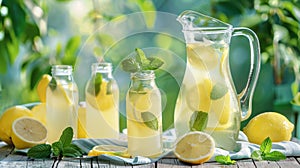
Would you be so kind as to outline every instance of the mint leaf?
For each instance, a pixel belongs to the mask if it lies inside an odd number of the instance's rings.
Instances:
[[[100,91],[100,86],[102,82],[102,77],[101,73],[96,73],[92,78],[89,84],[87,91],[91,94],[97,96]]]
[[[155,115],[150,112],[143,112],[142,111],[141,116],[145,125],[151,129],[157,131],[158,129],[158,121]]]
[[[229,155],[225,156],[221,155],[219,155],[215,157],[215,159],[218,163],[228,165],[234,164],[237,162],[235,160],[231,160],[230,156]]]
[[[37,145],[29,149],[27,153],[27,156],[33,158],[41,158],[41,159],[45,158],[49,158],[51,154],[51,145],[47,144],[40,144],[38,145]]]
[[[263,157],[263,160],[275,161],[282,160],[286,159],[286,156],[282,153],[278,151],[274,151],[270,153],[266,153]]]
[[[67,127],[63,132],[59,140],[62,144],[64,146],[62,147],[69,146],[71,144],[73,136],[73,131],[72,127]]]
[[[227,86],[221,83],[216,83],[213,87],[213,88],[211,92],[210,97],[212,100],[216,100],[221,98],[228,92],[228,88],[226,87]]]
[[[58,142],[54,142],[52,145],[52,149],[54,157],[55,156],[60,156],[62,153],[63,149],[63,145],[61,141],[57,141]]]
[[[206,128],[208,120],[208,113],[201,111],[195,111],[190,118],[189,125],[191,131],[202,131]]]
[[[131,58],[130,58],[123,60],[121,63],[121,67],[125,72],[129,72],[132,73],[140,71],[140,69],[141,69],[139,64],[137,63],[135,59]]]
[[[251,153],[251,158],[255,160],[261,160],[259,161],[263,160],[262,156],[262,152],[258,150],[254,151]]]
[[[82,156],[83,152],[82,151],[77,145],[71,144],[70,145],[63,148],[63,150],[62,155],[68,157],[78,157]]]
[[[136,58],[136,60],[142,68],[142,70],[146,70],[149,64],[150,64],[150,60],[148,60],[143,51],[144,50],[142,50],[138,48],[136,48],[135,51],[137,53]]]
[[[57,85],[57,83],[54,77],[53,76],[50,82],[49,81],[49,86],[52,92],[53,91],[56,89]]]
[[[164,63],[161,59],[154,57],[150,57],[149,60],[151,61],[147,68],[149,70],[155,70],[161,67]]]
[[[271,151],[272,147],[272,142],[270,138],[268,136],[262,143],[260,146],[260,150],[263,154],[268,153]]]
[[[136,48],[135,50],[136,54],[135,58],[129,58],[122,61],[121,66],[124,71],[127,72],[133,73],[136,72],[143,70],[155,70],[162,66],[164,63],[162,60],[156,57],[153,57],[147,58],[145,54],[142,49]]]
[[[251,157],[252,158],[256,160],[265,160],[276,161],[284,159],[286,159],[286,156],[282,153],[278,151],[275,151],[271,152],[272,146],[272,142],[270,138],[268,136],[262,143],[259,150],[252,152]]]

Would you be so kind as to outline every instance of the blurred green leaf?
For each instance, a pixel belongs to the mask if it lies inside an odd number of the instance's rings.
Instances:
[[[65,54],[62,60],[62,62],[63,64],[74,65],[76,60],[77,53],[79,49],[81,42],[81,37],[79,36],[75,36],[68,40],[66,47],[65,48]]]
[[[146,22],[146,26],[149,28],[153,28],[155,23],[156,17],[156,10],[155,6],[151,0],[138,0],[137,3],[140,9],[140,10],[145,13],[143,13],[145,22]]]

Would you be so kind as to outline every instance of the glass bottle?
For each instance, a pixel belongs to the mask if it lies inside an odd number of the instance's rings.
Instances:
[[[128,139],[128,152],[133,156],[152,156],[160,154],[162,151],[162,114],[161,95],[159,90],[155,82],[155,76],[154,71],[150,70],[138,72],[131,74],[131,85],[127,93],[126,100],[127,129]]]
[[[77,86],[74,80],[72,74],[72,70],[73,72],[72,66],[66,65],[53,65],[52,68],[52,78],[47,88],[46,95],[46,110],[47,108],[46,117],[46,123],[48,131],[48,143],[52,143],[59,140],[63,130],[68,127],[72,127],[75,135],[77,135],[78,103],[78,99],[79,95]]]
[[[85,92],[87,109],[86,116],[86,128],[87,134],[89,138],[119,138],[119,89],[117,83],[113,77],[112,72],[112,63],[94,63],[92,66],[92,73],[91,77],[87,83]]]

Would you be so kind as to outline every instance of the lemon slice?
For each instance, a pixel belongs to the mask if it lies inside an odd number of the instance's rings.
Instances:
[[[21,117],[14,121],[12,125],[12,141],[14,145],[17,149],[23,149],[32,147],[38,144],[41,144],[46,142],[47,138],[47,130],[45,126],[39,121],[33,118],[29,117]]]
[[[194,67],[201,70],[212,69],[218,66],[219,64],[219,60],[218,55],[219,55],[215,50],[215,49],[211,47],[211,46],[204,43],[195,43],[191,44],[188,44],[187,47],[187,57],[190,64]]]
[[[186,95],[187,100],[186,100],[189,107],[192,111],[200,111],[209,112],[211,107],[211,103],[210,94],[213,87],[212,86],[212,81],[209,79],[207,78],[197,84],[193,87],[190,88],[187,92],[187,97]]]
[[[212,137],[208,134],[203,132],[196,131],[194,132],[190,132],[184,135],[180,138],[176,144],[174,151],[175,156],[181,161],[193,164],[199,164],[203,163],[207,161],[213,156],[215,148],[215,143]]]
[[[109,110],[117,106],[115,103],[114,99],[114,95],[112,94],[107,94],[107,90],[108,82],[102,81],[101,85],[100,86],[100,92],[96,96],[87,92],[86,95],[86,101],[92,106],[96,109],[98,109],[102,112],[108,111]]]
[[[129,95],[129,99],[131,104],[136,110],[141,111],[149,111],[149,108],[150,110],[152,104],[151,101],[151,93],[152,95],[151,91],[146,91],[142,93],[136,92],[130,92]]]
[[[73,105],[73,103],[72,99],[68,96],[67,91],[61,84],[58,84],[57,87],[57,92],[58,90],[57,94],[61,93],[66,101],[68,105],[71,105],[69,106]],[[74,90],[72,87],[68,86],[68,90],[69,92],[73,92]]]
[[[115,156],[128,157],[126,158],[130,157],[130,156],[126,147],[114,145],[96,145],[98,146],[94,146],[93,149],[89,151],[88,156],[98,156],[104,154]]]
[[[78,109],[78,124],[77,129],[78,127],[77,134],[77,138],[88,138],[86,130],[86,109],[85,105],[81,104],[80,105]]]
[[[44,102],[42,103],[46,102],[46,91],[47,87],[50,82],[52,77],[50,75],[46,74],[44,74],[39,82],[37,86],[37,90],[38,96],[41,102]]]

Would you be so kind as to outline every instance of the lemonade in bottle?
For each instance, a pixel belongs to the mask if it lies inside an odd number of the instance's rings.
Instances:
[[[119,91],[118,86],[115,80],[112,75],[112,63],[94,63],[92,66],[92,75],[86,86],[86,107],[87,105],[86,114],[86,126],[87,136],[90,138],[118,138],[119,136]]]
[[[48,143],[52,143],[59,140],[60,136],[65,128],[72,127],[75,135],[77,135],[77,123],[78,93],[78,89],[76,84],[73,79],[72,72],[72,66],[64,65],[56,65],[52,67],[52,78],[47,88],[46,93],[46,122],[48,133]]]
[[[128,142],[128,151],[130,155],[135,156],[152,156],[160,154],[162,151],[162,115],[161,96],[160,92],[155,83],[155,75],[153,70],[148,70],[146,71],[142,71],[136,72],[131,74],[131,85],[127,94],[126,99],[127,126]]]

